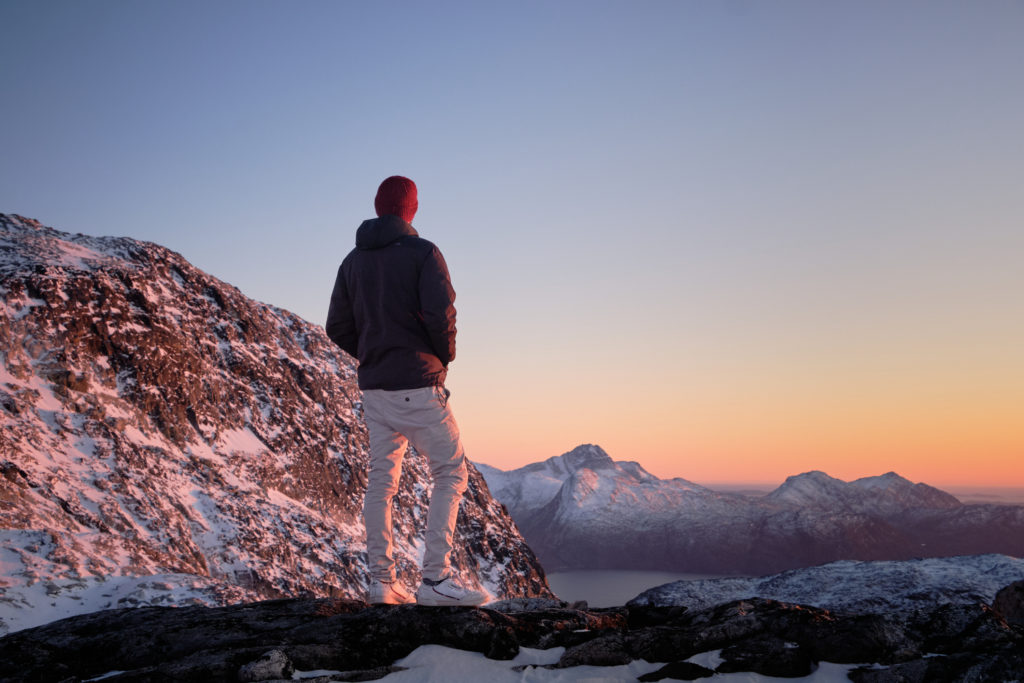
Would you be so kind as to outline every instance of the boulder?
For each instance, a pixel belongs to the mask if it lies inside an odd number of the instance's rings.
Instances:
[[[252,683],[277,679],[290,679],[294,671],[294,667],[286,654],[278,648],[267,652],[259,659],[243,666],[239,669],[237,680],[241,683]]]
[[[1024,580],[1009,585],[998,592],[992,605],[993,609],[1009,623],[1016,626],[1024,627]]]

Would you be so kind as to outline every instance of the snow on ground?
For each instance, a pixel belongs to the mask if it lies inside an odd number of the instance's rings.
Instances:
[[[104,578],[60,579],[34,582],[29,585],[0,584],[0,636],[13,632],[46,624],[67,617],[109,609],[127,607],[196,604],[216,605],[219,601],[213,596],[214,580],[182,573],[146,576],[117,576]]]
[[[592,666],[581,666],[562,669],[548,669],[539,667],[556,663],[564,651],[562,647],[545,650],[522,648],[516,659],[504,661],[487,659],[484,655],[437,645],[423,645],[395,663],[408,669],[390,674],[379,680],[395,683],[506,683],[634,683],[642,675],[660,669],[664,664],[636,660],[628,665],[604,667]],[[714,681],[725,683],[762,683],[772,681],[793,681],[809,683],[848,683],[848,672],[859,665],[837,664],[822,662],[816,671],[805,677],[784,679],[751,673],[715,674]],[[688,661],[713,669],[723,661],[718,650],[692,656]],[[295,671],[293,680],[311,679],[341,672],[329,670]],[[124,672],[112,671],[87,681],[98,681]],[[679,679],[665,678],[665,682]]]
[[[492,660],[479,653],[464,651],[437,645],[423,645],[406,657],[394,663],[398,666],[408,667],[406,671],[392,673],[380,680],[395,683],[465,683],[483,681],[490,683],[624,683],[637,681],[638,677],[661,668],[663,664],[636,660],[627,665],[605,667],[593,666],[581,666],[562,669],[538,668],[543,665],[557,663],[565,648],[542,650],[523,648],[515,659],[507,661]],[[841,665],[823,662],[816,671],[807,677],[784,680],[814,683],[848,683],[847,673],[856,665]],[[713,680],[725,683],[757,683],[782,679],[750,673],[717,674]],[[689,661],[711,668],[721,663],[720,650],[695,655]],[[518,666],[526,666],[520,672],[513,669]]]

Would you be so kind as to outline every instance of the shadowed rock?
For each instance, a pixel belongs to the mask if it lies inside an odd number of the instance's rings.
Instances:
[[[343,671],[313,680],[374,680],[394,670],[394,663],[422,645],[435,644],[481,653],[492,659],[509,660],[522,648],[566,648],[557,667],[621,665],[637,659],[669,665],[643,679],[700,677],[710,670],[685,662],[698,653],[722,650],[718,673],[748,671],[775,676],[804,676],[822,661],[842,663],[875,662],[879,668],[855,670],[851,675],[857,681],[1012,680],[1024,667],[1024,634],[986,605],[949,605],[909,614],[847,615],[755,597],[697,611],[641,606],[582,611],[554,601],[506,602],[493,609],[368,606],[360,601],[336,599],[289,599],[226,607],[148,607],[105,611],[74,617],[0,638],[0,681],[79,681],[105,675],[111,683],[171,681],[248,681],[287,680],[293,669]]]
[[[1011,624],[1020,627],[1024,627],[1024,581],[1018,581],[1004,588],[998,592],[993,603],[993,609]]]
[[[385,668],[423,644],[437,644],[479,652],[493,659],[512,659],[522,646],[547,648],[578,643],[582,635],[626,628],[625,611],[585,612],[565,608],[508,614],[489,609],[368,606],[360,601],[329,599],[290,599],[218,608],[198,606],[177,608],[149,607],[105,611],[63,620],[37,628],[24,630],[0,639],[0,681],[38,681],[96,677],[114,671],[124,672],[105,679],[116,683],[151,681],[237,681],[240,671],[248,681],[278,678],[290,669],[352,671]]]

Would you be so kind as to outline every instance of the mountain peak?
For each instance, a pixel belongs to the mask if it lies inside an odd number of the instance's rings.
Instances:
[[[842,493],[847,484],[839,479],[834,478],[822,471],[815,470],[788,477],[780,487],[768,495],[766,499],[796,504],[820,504],[829,502]]]
[[[567,474],[583,469],[605,469],[614,466],[614,461],[601,447],[593,444],[583,444],[562,455],[549,458],[544,463],[556,472]]]
[[[896,486],[913,486],[912,482],[893,471],[884,474],[875,476],[861,478],[853,481],[852,484],[866,488],[890,488]]]
[[[890,472],[874,477],[866,477],[851,482],[852,487],[871,492],[876,504],[907,508],[914,507],[933,509],[944,509],[960,507],[961,502],[951,494],[923,483],[914,483],[894,472]]]
[[[41,268],[54,268],[65,272],[92,271],[102,267],[117,266],[125,267],[143,253],[145,245],[154,250],[171,253],[168,249],[127,238],[97,237],[62,232],[41,224],[37,220],[14,214],[0,214],[0,267],[0,272],[6,276]]]
[[[890,486],[896,484],[912,483],[909,479],[901,476],[895,472],[885,472],[887,473],[871,477],[862,477],[853,481],[853,483],[861,483],[867,485],[885,485]]]
[[[882,475],[861,478],[851,482],[842,481],[820,471],[812,471],[790,477],[777,489],[766,496],[768,500],[804,506],[829,507],[864,512],[891,512],[912,508],[939,509],[958,507],[961,503],[950,494],[924,484],[914,484],[895,472],[890,471]]]

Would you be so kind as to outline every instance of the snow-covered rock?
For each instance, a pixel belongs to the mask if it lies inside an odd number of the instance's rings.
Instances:
[[[946,604],[990,604],[1001,589],[1024,578],[1024,559],[991,554],[989,555],[918,559],[906,561],[840,561],[816,567],[792,570],[768,577],[715,579],[674,582],[646,590],[627,604],[640,606],[684,606],[694,611],[755,596],[847,613],[905,613]]]
[[[877,560],[997,553],[1024,556],[1024,506],[965,505],[949,494],[922,483],[913,483],[893,472],[845,483],[819,471],[793,476],[768,496],[756,497],[714,491],[682,479],[661,480],[634,463],[615,461],[597,446],[585,445],[559,456],[507,472],[493,467],[479,466],[496,498],[505,505],[548,571],[583,569],[634,569],[713,574],[764,575],[792,568],[814,566],[838,560]]]
[[[687,680],[712,676],[723,681],[791,679],[833,681],[1017,681],[1024,666],[1024,631],[1011,627],[991,606],[970,596],[958,603],[910,597],[905,603],[873,603],[864,611],[846,613],[752,596],[704,608],[637,604],[600,610],[543,601],[472,609],[435,609],[411,605],[371,607],[362,602],[332,599],[292,599],[214,608],[201,606],[115,610],[78,616],[0,638],[0,680],[107,680],[117,683],[157,680],[210,681],[283,680],[292,669],[300,677],[330,680],[524,681]],[[922,573],[937,581],[925,587],[932,596],[943,594],[943,576],[960,584],[959,567],[910,567],[911,575]],[[901,577],[901,573],[868,567],[865,571],[874,578]],[[962,569],[983,571],[986,561],[1001,566],[996,558],[980,558]],[[866,589],[860,582],[847,585],[854,593]],[[808,572],[806,587],[820,576]]]
[[[0,633],[48,618],[108,606],[199,601],[215,604],[296,595],[358,597],[364,588],[365,550],[361,513],[368,445],[352,360],[328,340],[323,330],[286,311],[248,299],[239,290],[193,267],[180,255],[158,245],[127,239],[66,234],[22,217],[0,214],[0,619]],[[474,469],[458,523],[454,564],[461,577],[499,597],[550,596],[539,563]],[[396,503],[397,557],[403,581],[416,583],[430,480],[425,461],[411,452]]]

